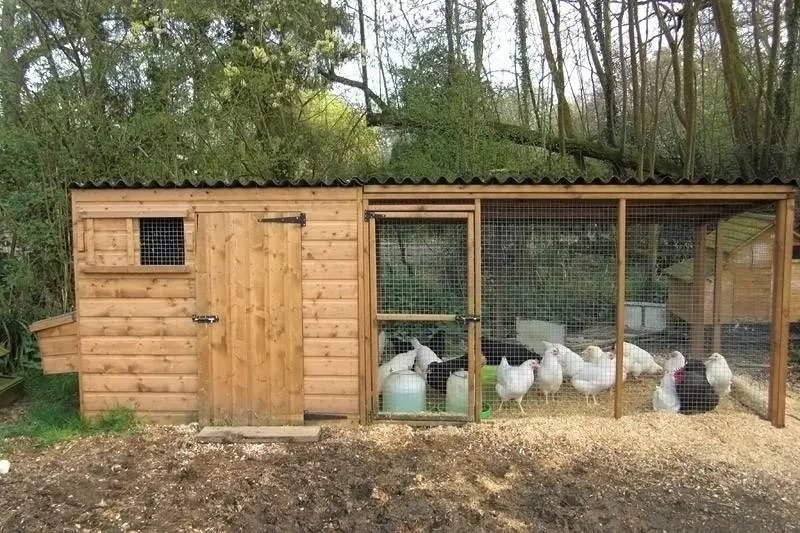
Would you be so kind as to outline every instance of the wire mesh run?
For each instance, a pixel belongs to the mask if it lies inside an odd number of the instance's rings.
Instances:
[[[614,381],[614,361],[606,354],[614,339],[614,313],[616,262],[615,224],[616,204],[601,203],[535,202],[486,202],[482,202],[482,311],[481,350],[486,363],[482,370],[482,401],[491,408],[493,417],[573,413],[612,414],[611,392]]]
[[[769,371],[774,257],[775,213],[772,205],[756,206],[684,205],[674,204],[631,207],[627,228],[625,329],[626,333],[625,366],[627,372],[625,412],[658,411],[692,413],[752,410],[766,417]],[[656,371],[646,371],[648,365]]]
[[[469,364],[466,326],[453,321],[445,322],[425,319],[424,315],[464,315],[468,309],[468,278],[467,227],[465,219],[455,221],[377,220],[376,225],[376,256],[378,313],[397,315],[396,319],[380,322],[377,379],[376,385],[379,396],[378,415],[385,418],[431,417],[436,418],[468,418]]]
[[[754,411],[766,418],[770,379],[775,253],[776,212],[774,203],[727,204],[673,201],[628,201],[622,237],[617,201],[481,201],[480,241],[481,272],[480,371],[474,378],[484,418],[574,414],[613,415],[617,359],[622,358],[621,414],[661,411],[686,413]],[[433,416],[452,414],[447,400],[455,373],[468,368],[467,329],[460,324],[425,321],[423,314],[463,315],[469,308],[469,235],[465,224],[406,220],[376,220],[378,312],[396,316],[380,323],[380,414],[394,416],[399,412],[387,399],[386,382],[393,392],[423,394],[415,411]],[[625,289],[623,308],[617,309],[617,241],[625,241]],[[616,346],[617,320],[624,322],[624,346]],[[790,320],[799,323],[792,308]],[[439,374],[432,384],[432,368]]]
[[[185,265],[185,247],[184,222],[182,218],[172,217],[166,218],[161,217],[157,218],[139,218],[140,251],[141,265]]]

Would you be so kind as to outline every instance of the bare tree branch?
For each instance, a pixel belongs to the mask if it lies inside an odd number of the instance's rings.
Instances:
[[[332,82],[355,88],[361,90],[383,110],[387,110],[389,105],[376,93],[363,82],[343,77],[332,71],[327,71],[321,68],[318,73]]]

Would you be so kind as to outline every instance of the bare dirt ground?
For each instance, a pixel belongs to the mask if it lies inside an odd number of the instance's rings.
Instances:
[[[84,438],[41,450],[19,441],[10,456],[11,473],[0,477],[0,531],[364,531],[572,531],[705,531],[800,531],[800,411],[792,411],[782,431],[751,414],[731,412],[691,416],[646,413],[615,420],[588,416],[545,417],[416,430],[404,425],[375,424],[369,427],[325,426],[321,441],[313,444],[199,444],[193,441],[194,427],[151,427],[133,436]]]

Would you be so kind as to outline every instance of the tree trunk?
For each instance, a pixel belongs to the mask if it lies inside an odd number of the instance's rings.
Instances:
[[[539,20],[544,52],[554,83],[557,101],[559,136],[562,146],[561,152],[563,156],[567,152],[563,141],[574,136],[569,105],[565,95],[565,85],[562,53],[560,39],[560,19],[557,3],[553,0],[554,32],[556,43],[556,56],[553,51],[545,8],[543,0],[536,0],[536,7]]]
[[[694,64],[695,42],[697,19],[697,0],[685,0],[684,5],[683,59],[684,97],[685,121],[686,135],[684,149],[683,174],[685,178],[690,179],[694,178],[695,148],[696,122],[696,76]]]
[[[536,106],[531,78],[528,52],[527,35],[527,19],[524,0],[515,0],[515,21],[519,50],[519,65],[522,79],[521,104],[522,124],[526,127],[530,125],[530,109]],[[537,123],[537,127],[542,127]]]
[[[483,0],[475,0],[475,36],[473,42],[473,56],[475,76],[479,79],[482,75],[483,71],[484,37],[484,4]]]
[[[366,112],[371,114],[371,99],[367,90],[368,84],[366,53],[366,45],[365,24],[363,4],[363,0],[357,0],[357,4],[359,24],[359,31],[361,48],[360,52],[361,74],[363,86],[363,95],[365,103]]]
[[[746,177],[757,175],[760,170],[753,165],[754,160],[753,155],[757,145],[752,122],[754,115],[752,100],[747,90],[748,82],[746,71],[741,56],[736,21],[731,0],[714,0],[712,4],[715,23],[720,40],[722,65],[728,94],[729,114],[731,120],[735,145],[735,152],[740,168],[741,176]]]
[[[603,86],[606,118],[605,127],[605,134],[606,142],[611,145],[615,145],[616,129],[616,117],[617,113],[612,52],[611,25],[610,2],[603,0],[596,0],[595,5],[598,15],[598,21],[602,20],[600,38],[599,40],[605,81]],[[602,18],[599,16],[602,12]]]
[[[775,97],[775,110],[777,138],[777,144],[783,156],[782,173],[787,175],[790,171],[789,154],[789,126],[792,113],[792,103],[791,98],[794,67],[796,60],[800,27],[800,0],[794,0],[791,7],[791,11],[787,11],[787,38],[783,53],[783,67],[781,73],[780,82]]]
[[[2,102],[2,114],[14,123],[19,122],[22,112],[21,95],[24,82],[24,73],[15,57],[18,45],[14,41],[14,29],[16,10],[16,2],[10,1],[0,2],[0,98]]]
[[[447,54],[448,74],[450,81],[454,77],[456,61],[455,55],[454,20],[454,0],[445,0],[445,19],[447,46]]]

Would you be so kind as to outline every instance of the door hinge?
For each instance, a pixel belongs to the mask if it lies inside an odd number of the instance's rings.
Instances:
[[[469,315],[463,316],[458,314],[455,318],[456,322],[462,325],[466,325],[468,323],[475,323],[480,322],[480,316],[476,315]]]
[[[364,212],[364,221],[368,221],[374,219],[383,218],[387,217],[385,216],[387,215],[373,211],[368,210]]]
[[[257,221],[264,223],[270,222],[281,223],[295,223],[301,226],[305,226],[307,221],[305,213],[300,213],[299,215],[293,216],[276,217],[268,218],[262,218]]]

